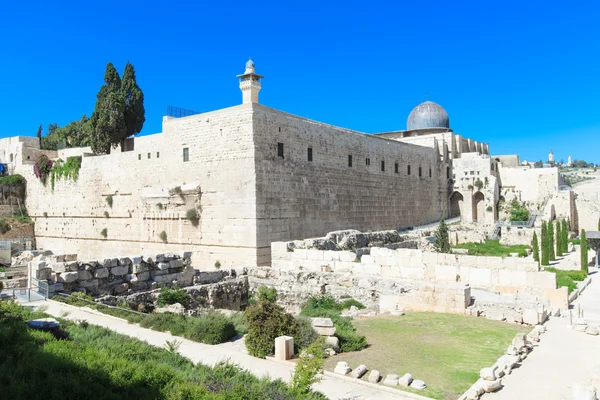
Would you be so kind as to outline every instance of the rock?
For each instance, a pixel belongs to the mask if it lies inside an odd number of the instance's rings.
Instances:
[[[492,381],[496,380],[497,377],[496,372],[498,368],[495,366],[488,368],[484,368],[480,370],[480,376],[483,380]]]
[[[170,267],[170,264],[166,262],[158,262],[156,266],[159,270],[163,271],[167,271]]]
[[[376,370],[372,370],[369,375],[368,380],[369,382],[373,383],[377,383],[380,381],[381,377],[380,372]]]
[[[523,322],[526,324],[532,325],[536,325],[541,322],[540,319],[539,313],[534,309],[528,309],[524,311],[523,316]]]
[[[539,333],[538,331],[534,329],[527,335],[527,340],[531,342],[539,342],[540,338],[539,337]]]
[[[333,350],[338,351],[339,351],[339,340],[337,337],[333,336],[327,336],[325,340],[325,344],[331,347]]]
[[[334,373],[342,375],[347,375],[350,371],[351,373],[351,369],[349,366],[346,362],[341,361],[337,363],[335,369],[334,368]]]
[[[169,262],[170,268],[182,268],[184,265],[183,260],[179,259],[175,260],[173,260]]]
[[[57,281],[63,283],[70,283],[75,282],[78,278],[78,272],[67,272],[63,273],[59,274],[61,275],[57,275]]]
[[[132,264],[132,260],[128,257],[123,258],[119,259],[119,264],[124,266],[128,266]]]
[[[327,355],[330,356],[335,356],[337,354],[335,350],[331,348],[328,348],[324,350]]]
[[[401,316],[405,315],[405,311],[395,310],[390,312],[392,316]]]
[[[586,334],[591,335],[599,335],[600,332],[599,331],[598,327],[594,326],[588,326],[586,330],[585,331]]]
[[[141,281],[146,281],[150,279],[150,272],[141,272],[143,273],[139,273],[136,275],[138,280]]]
[[[406,373],[399,379],[398,384],[404,387],[410,387],[408,386],[412,383],[413,379],[412,375],[410,373]]]
[[[543,325],[537,325],[533,328],[538,331],[539,334],[542,334],[546,332],[546,327]]]
[[[132,267],[132,272],[136,274],[149,271],[148,265],[144,263],[134,263]]]
[[[110,277],[109,276],[109,270],[106,268],[99,268],[98,270],[97,268],[94,274],[96,278],[101,279]]]
[[[483,390],[479,388],[473,388],[473,387],[466,391],[464,395],[464,400],[478,400],[483,392]]]
[[[92,274],[90,272],[83,270],[82,271],[78,271],[78,279],[81,280],[89,280],[93,278]]]
[[[192,254],[192,252],[188,251],[183,253],[183,259],[186,260],[191,260]]]
[[[125,275],[129,272],[129,268],[126,266],[119,266],[115,267],[111,267],[110,271],[114,276],[121,276]]]
[[[496,391],[500,389],[502,385],[501,384],[501,379],[497,379],[492,381],[485,380],[481,380],[480,386],[483,390],[484,392],[488,393]]]
[[[506,354],[509,355],[518,355],[519,353],[519,349],[515,346],[513,345],[509,345],[506,351]]]
[[[364,374],[366,374],[367,369],[365,365],[359,365],[358,367],[351,372],[350,376],[354,378],[360,379]]]
[[[114,286],[113,287],[114,293],[117,294],[122,294],[126,292],[129,288],[129,284],[125,283],[121,283]]]
[[[31,320],[27,322],[27,326],[28,326],[33,329],[37,329],[46,330],[59,327],[60,326],[60,322],[53,318],[43,318],[39,319]]]
[[[425,389],[427,387],[423,380],[413,380],[411,384],[410,383],[410,387],[414,389],[421,390]]]
[[[388,374],[384,380],[383,383],[383,385],[390,386],[394,387],[398,385],[399,378],[398,375],[394,374]]]
[[[520,349],[526,345],[526,335],[522,333],[518,333],[515,337],[512,342],[512,345]]]
[[[314,331],[318,334],[322,336],[332,336],[335,334],[336,330],[335,326],[330,318],[312,318],[312,326]]]
[[[576,325],[574,328],[575,331],[582,332],[586,332],[587,328],[587,326],[585,325]]]

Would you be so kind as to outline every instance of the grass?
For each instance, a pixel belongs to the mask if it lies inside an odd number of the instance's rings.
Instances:
[[[587,276],[584,271],[578,270],[559,270],[555,268],[550,268],[546,267],[544,271],[553,272],[556,274],[556,279],[558,287],[567,287],[569,294],[577,288],[576,281],[583,281]]]
[[[267,399],[298,400],[302,399],[321,400],[326,397],[318,393],[299,394],[294,392],[281,380],[271,381],[268,377],[258,378],[236,366],[222,362],[211,368],[201,364],[196,365],[182,356],[129,337],[89,324],[61,321],[61,328],[69,335],[65,340],[56,339],[51,333],[33,330],[26,327],[24,321],[36,317],[46,317],[41,313],[25,309],[11,302],[0,302],[0,342],[10,345],[0,347],[0,385],[3,398],[10,399],[53,400],[93,398],[97,400],[123,400],[127,399],[150,400],[158,399],[169,400],[218,400],[235,399],[258,400]]]
[[[480,369],[494,364],[498,357],[502,355],[516,333],[528,332],[530,328],[479,318],[449,314],[431,313],[408,313],[405,317],[385,315],[354,320],[353,324],[357,329],[357,333],[368,338],[369,347],[359,352],[347,353],[329,358],[326,363],[326,370],[332,371],[338,361],[347,361],[352,368],[364,363],[369,370],[378,369],[383,376],[393,373],[401,376],[409,371],[415,379],[422,379],[429,386],[426,390],[413,392],[437,399],[456,399],[478,379]],[[367,379],[369,371],[363,379]]]
[[[468,255],[493,256],[506,257],[510,256],[510,253],[519,253],[520,257],[527,257],[527,251],[531,247],[526,245],[514,245],[508,246],[500,244],[499,238],[498,240],[487,240],[483,243],[465,243],[454,246],[452,248],[468,249]]]

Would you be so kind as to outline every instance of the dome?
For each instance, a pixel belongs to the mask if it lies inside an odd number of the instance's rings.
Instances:
[[[444,128],[449,129],[449,117],[446,111],[439,104],[429,101],[425,101],[414,108],[409,115],[407,122],[407,129],[408,131],[424,129]]]
[[[255,67],[254,63],[250,58],[246,63],[246,69],[254,69]]]

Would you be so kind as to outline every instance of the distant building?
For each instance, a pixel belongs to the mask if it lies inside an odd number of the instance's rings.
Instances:
[[[548,161],[549,163],[553,163],[554,161],[554,155],[551,148],[549,155],[548,156]]]
[[[567,166],[571,166],[572,164],[572,160],[571,156],[568,156],[568,159]]]

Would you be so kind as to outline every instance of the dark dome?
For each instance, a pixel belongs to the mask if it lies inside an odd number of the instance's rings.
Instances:
[[[439,104],[429,101],[425,101],[414,108],[409,115],[407,122],[407,129],[408,131],[424,129],[441,128],[449,129],[449,118],[447,112]]]

